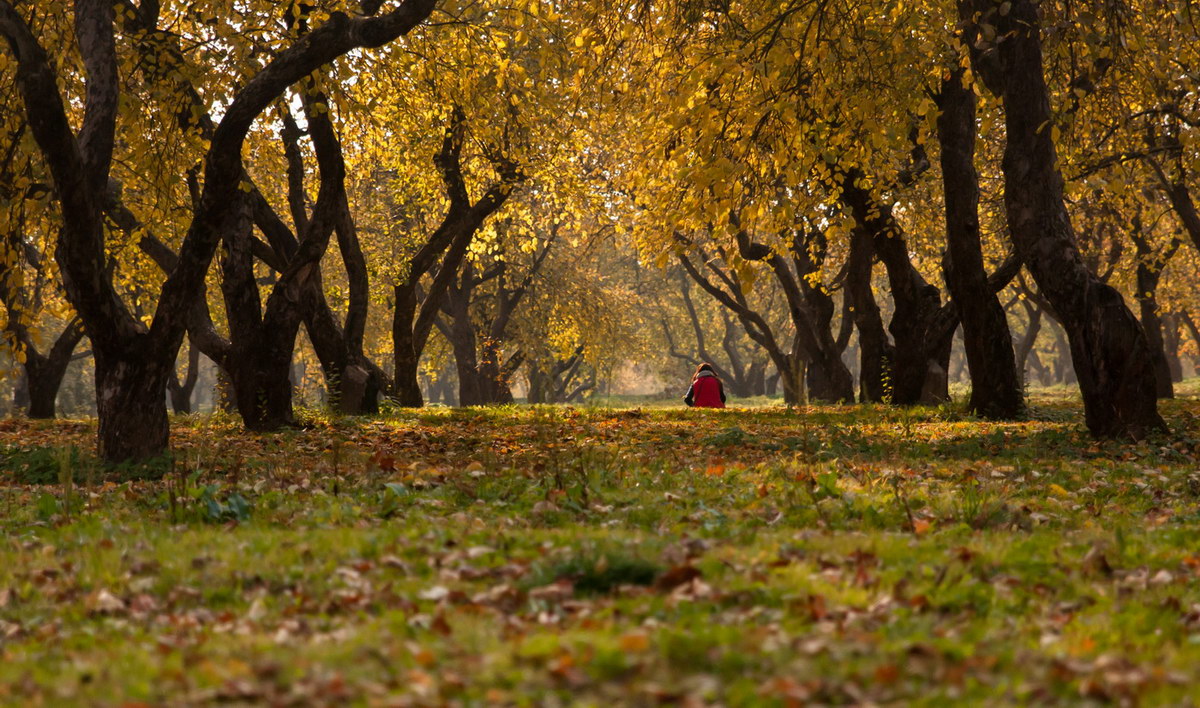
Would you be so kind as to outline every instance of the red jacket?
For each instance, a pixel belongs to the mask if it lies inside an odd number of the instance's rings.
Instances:
[[[700,407],[724,408],[726,399],[721,380],[711,373],[704,370],[693,381],[684,399],[689,406]]]

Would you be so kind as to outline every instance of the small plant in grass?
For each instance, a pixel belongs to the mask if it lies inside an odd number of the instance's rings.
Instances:
[[[80,449],[73,447],[43,447],[30,449],[10,448],[0,452],[0,466],[10,471],[16,483],[30,485],[63,484],[63,469],[65,464],[75,482],[85,481],[81,476],[84,466],[81,462]]]
[[[706,437],[703,442],[707,445],[718,447],[730,447],[744,444],[749,441],[753,440],[755,436],[736,426],[733,426],[713,435]]]
[[[990,487],[972,479],[963,484],[958,495],[954,497],[954,513],[959,520],[971,527],[978,530],[999,526],[1009,519],[1010,512],[1003,499],[999,498]]]
[[[107,476],[120,481],[141,480],[162,480],[172,468],[172,459],[168,454],[158,457],[136,462],[127,462],[105,466]]]
[[[530,586],[544,585],[558,580],[571,580],[576,594],[591,595],[609,593],[623,585],[651,586],[663,570],[662,566],[645,558],[617,551],[602,553],[582,553],[565,558],[546,566],[531,576]]]
[[[199,467],[190,470],[185,467],[178,472],[166,476],[166,490],[167,504],[173,524],[191,521],[200,521],[208,523],[221,523],[231,521],[244,522],[250,519],[251,504],[237,491],[222,495],[220,485],[215,483],[201,485],[199,481],[202,471]]]
[[[410,493],[409,489],[404,485],[399,483],[389,483],[384,485],[384,489],[379,496],[379,503],[380,507],[379,514],[380,518],[385,519],[389,519],[398,514],[402,507],[402,502]]]
[[[203,509],[203,519],[210,523],[220,523],[230,521],[244,522],[249,520],[251,508],[249,503],[240,493],[234,492],[221,496],[219,484],[210,484],[204,486],[201,490],[198,500]]]

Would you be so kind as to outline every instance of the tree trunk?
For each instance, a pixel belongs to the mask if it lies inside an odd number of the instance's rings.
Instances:
[[[95,383],[97,410],[99,422],[99,457],[110,462],[148,460],[164,453],[168,445],[169,425],[165,397],[166,380],[170,374],[169,361],[162,358],[156,362],[148,357],[130,356],[123,358],[111,357],[100,351],[95,351]]]
[[[760,359],[757,359],[750,364],[747,376],[749,384],[749,390],[748,392],[750,396],[763,396],[767,395],[765,370],[766,370],[766,362]]]
[[[818,399],[833,402],[852,402],[854,398],[853,380],[841,359],[841,351],[831,333],[833,299],[820,287],[815,287],[808,282],[808,276],[817,272],[826,250],[823,232],[798,229],[793,233],[791,262],[765,245],[753,242],[747,232],[741,230],[737,235],[739,253],[744,259],[764,261],[769,265],[786,298],[795,332],[792,355],[801,358],[812,371],[793,388],[799,397],[793,403],[807,403],[809,394]],[[803,384],[810,380],[817,385],[810,391]]]
[[[499,342],[489,337],[484,340],[481,350],[481,355],[477,370],[477,376],[483,401],[488,404],[498,404],[502,405],[514,402],[508,375],[502,363],[502,353],[499,348]]]
[[[784,391],[784,401],[787,406],[805,405],[810,401],[806,384],[808,363],[804,359],[799,346],[799,334],[794,338],[792,351],[782,357],[785,366],[779,368],[779,372]]]
[[[83,327],[81,322],[76,319],[70,322],[57,338],[48,353],[43,355],[35,349],[28,331],[22,325],[16,328],[26,345],[26,358],[24,366],[24,382],[28,399],[27,415],[31,418],[46,419],[54,418],[56,414],[56,401],[64,376],[73,358],[74,350],[83,336]]]
[[[532,404],[543,404],[547,402],[547,374],[543,372],[537,363],[530,363],[528,371],[528,379],[529,385],[526,398],[527,403]]]
[[[891,400],[891,384],[890,377],[891,363],[894,359],[894,349],[888,341],[879,308],[875,300],[872,288],[872,277],[874,250],[870,235],[861,227],[855,229],[852,234],[848,268],[846,280],[846,296],[851,300],[851,314],[859,334],[860,364],[860,402],[887,402]]]
[[[1182,243],[1179,237],[1174,238],[1163,251],[1157,253],[1143,231],[1140,209],[1131,222],[1131,239],[1135,244],[1137,255],[1136,278],[1136,298],[1139,304],[1140,320],[1153,358],[1152,362],[1156,381],[1156,393],[1159,398],[1174,398],[1172,371],[1168,360],[1163,334],[1163,325],[1157,300],[1157,292],[1163,271]]]
[[[192,412],[192,395],[198,379],[200,350],[193,344],[189,342],[189,348],[187,368],[183,382],[179,381],[174,375],[168,379],[167,384],[173,410],[178,414],[188,414]]]
[[[901,405],[944,401],[947,393],[939,388],[939,382],[945,380],[945,366],[938,366],[937,355],[944,347],[943,337],[932,338],[941,306],[938,290],[924,279],[911,263],[906,241],[888,206],[879,202],[868,190],[861,171],[852,169],[844,177],[842,195],[857,221],[871,237],[875,252],[884,263],[894,304],[894,313],[888,328],[895,343],[891,369],[891,403]]]
[[[476,356],[475,333],[468,320],[455,317],[451,326],[451,341],[457,374],[459,379],[459,406],[476,406],[484,404],[480,383]]]
[[[247,205],[231,205],[230,210],[242,208],[242,213],[224,239],[221,286],[230,330],[231,350],[227,363],[238,410],[248,430],[269,431],[293,425],[291,367],[296,336],[303,313],[301,299],[306,277],[311,277],[314,268],[309,266],[306,275],[297,276],[296,263],[289,263],[280,281],[272,288],[264,313],[254,272],[254,263],[251,247],[253,240]],[[306,235],[304,245],[312,243]]]
[[[1164,341],[1164,350],[1172,383],[1180,383],[1184,377],[1179,352],[1181,342],[1179,317],[1177,313],[1168,313],[1162,317]]]
[[[1022,305],[1026,311],[1028,322],[1026,330],[1017,348],[1016,354],[1019,370],[1027,381],[1026,366],[1034,347],[1042,325],[1043,312],[1028,300],[1021,300]],[[1040,367],[1040,360],[1037,365]]]
[[[392,331],[394,364],[393,385],[393,396],[402,407],[421,407],[424,402],[417,376],[419,365],[420,353],[417,348],[413,329],[417,305],[415,287],[399,284],[395,289],[395,306]]]
[[[28,396],[28,405],[27,414],[30,419],[53,419],[56,414],[56,399],[66,367],[64,366],[57,371],[48,371],[43,369],[36,374],[27,373],[32,370],[28,367],[26,377]]]
[[[963,84],[963,73],[961,69],[943,81],[939,98],[940,113],[937,123],[940,146],[948,245],[943,266],[946,282],[961,322],[965,353],[971,376],[971,392],[968,409],[986,418],[1013,419],[1023,414],[1024,404],[1007,319],[999,300],[989,287],[982,255],[978,214],[979,193],[978,178],[974,163],[976,134],[975,93]]]
[[[475,234],[490,216],[497,212],[508,199],[516,185],[526,178],[515,163],[501,156],[491,158],[500,178],[472,205],[460,161],[466,126],[463,112],[455,106],[444,135],[442,147],[434,160],[443,180],[449,205],[442,223],[412,258],[408,275],[395,289],[395,311],[393,319],[393,334],[395,365],[394,394],[401,406],[420,407],[423,403],[417,375],[420,357],[448,289],[456,276]],[[440,257],[440,264],[418,308],[417,293],[421,278],[433,269]]]
[[[1166,427],[1157,410],[1156,383],[1149,346],[1141,327],[1117,291],[1100,281],[1083,263],[1064,200],[1062,179],[1057,164],[1054,121],[1044,77],[1038,8],[1032,0],[1014,0],[1003,14],[991,0],[964,0],[960,4],[961,19],[967,24],[974,68],[992,90],[1003,98],[1007,136],[1002,167],[1005,180],[1005,206],[1012,239],[1019,255],[1066,328],[1075,369],[1083,396],[1087,426],[1096,437],[1141,439]],[[976,26],[977,16],[993,26],[998,42],[993,49]],[[994,55],[999,66],[990,66],[987,59]]]

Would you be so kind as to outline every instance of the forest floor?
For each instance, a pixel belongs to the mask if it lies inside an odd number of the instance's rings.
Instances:
[[[1200,703],[1200,403],[1194,383],[1185,398],[1161,404],[1173,434],[1144,443],[1094,442],[1085,434],[1079,402],[1070,395],[1034,395],[1028,422],[990,423],[965,417],[955,408],[820,407],[725,410],[528,407],[404,412],[373,419],[315,419],[310,429],[275,435],[246,434],[227,416],[180,418],[174,422],[175,459],[162,479],[136,479],[139,470],[100,471],[90,457],[94,422],[0,422],[0,703],[116,705],[232,703],[433,705],[923,703]]]

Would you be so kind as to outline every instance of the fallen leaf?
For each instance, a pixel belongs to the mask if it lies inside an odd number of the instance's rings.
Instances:
[[[637,631],[624,634],[619,639],[619,645],[622,650],[627,653],[639,653],[647,651],[650,647],[650,638],[646,633]]]

